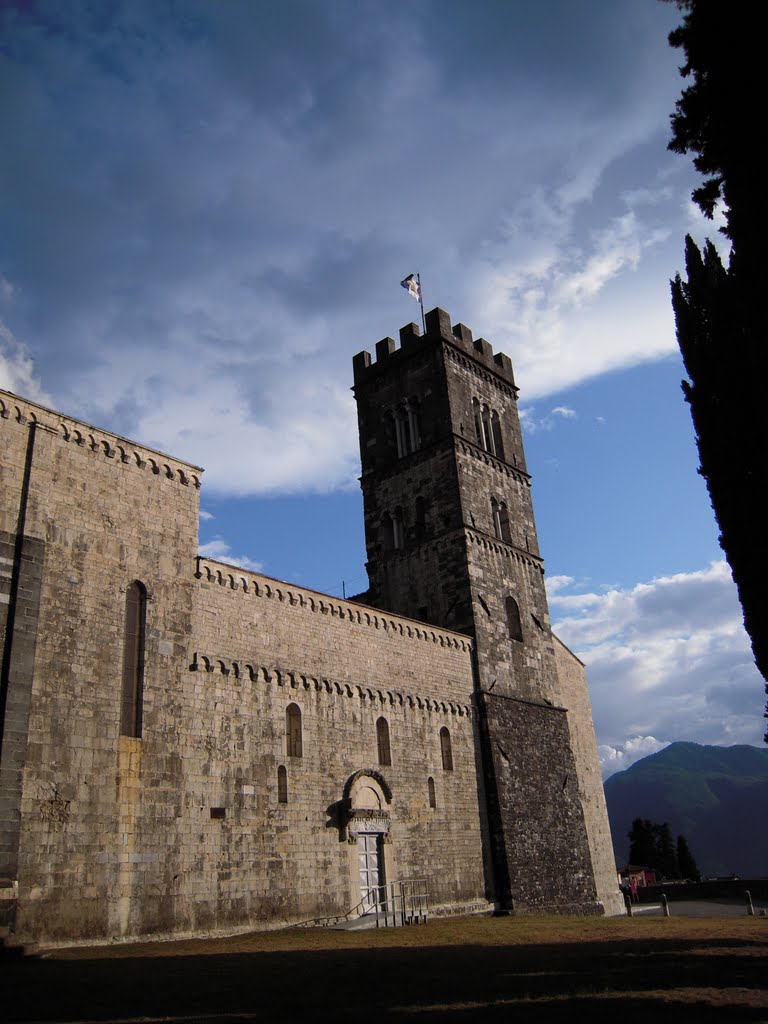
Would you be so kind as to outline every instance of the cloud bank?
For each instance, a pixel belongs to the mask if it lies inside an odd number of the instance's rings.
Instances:
[[[547,581],[555,631],[586,663],[597,736],[605,777],[677,739],[712,744],[760,743],[762,736],[763,684],[752,658],[734,585],[726,562],[718,560],[704,570],[656,579],[628,589],[608,588],[598,591],[586,589],[568,576],[557,576]]]
[[[680,86],[674,57],[665,41],[678,13],[640,3],[478,4],[432,0],[406,8],[370,2],[264,4],[112,0],[102,4],[41,2],[3,6],[0,89],[6,97],[0,188],[4,229],[0,241],[1,380],[29,395],[49,394],[56,405],[206,467],[206,488],[231,495],[293,493],[349,486],[358,468],[349,359],[418,314],[397,283],[409,272],[421,270],[427,306],[439,304],[511,354],[527,398],[550,394],[581,379],[666,354],[675,345],[665,279],[680,261],[679,240],[688,226],[690,178],[664,147],[668,115]]]

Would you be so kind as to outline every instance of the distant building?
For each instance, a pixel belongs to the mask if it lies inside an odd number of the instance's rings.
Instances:
[[[365,912],[386,896],[385,883],[422,880],[433,913],[501,909],[519,912],[622,913],[582,663],[551,633],[510,361],[438,309],[431,311],[423,337],[414,325],[378,344],[375,362],[365,351],[355,358],[370,591],[346,601],[197,556],[199,468],[0,391],[0,542],[3,632],[0,785],[0,915],[18,937],[47,942],[256,928]]]

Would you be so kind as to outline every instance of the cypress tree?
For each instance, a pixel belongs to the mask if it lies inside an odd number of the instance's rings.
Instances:
[[[768,268],[764,242],[767,224],[762,165],[755,152],[756,126],[762,122],[762,88],[763,40],[752,24],[753,8],[743,0],[677,0],[684,15],[682,25],[670,34],[669,43],[685,52],[681,75],[692,78],[671,116],[672,138],[668,148],[681,154],[694,153],[694,165],[707,179],[691,196],[706,216],[712,218],[719,204],[723,204],[726,223],[722,231],[732,243],[727,269],[722,263],[714,246],[708,241],[702,254],[689,236],[686,240],[686,282],[678,274],[671,287],[679,344],[689,379],[682,384],[690,406],[699,451],[700,467],[720,529],[720,542],[736,583],[757,667],[768,680],[768,602],[764,582],[768,573],[768,538],[762,524],[763,496],[759,493],[767,439],[764,391],[768,368],[768,347],[765,343],[761,292]]]
[[[654,826],[656,837],[657,861],[655,866],[664,879],[674,879],[680,876],[676,846],[668,822]]]
[[[690,850],[685,836],[681,835],[677,837],[677,856],[679,871],[682,878],[694,881],[700,881],[700,874],[694,858]]]

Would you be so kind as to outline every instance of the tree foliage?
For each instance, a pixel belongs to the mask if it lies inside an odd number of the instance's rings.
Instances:
[[[762,120],[762,40],[753,21],[754,8],[743,0],[678,0],[684,21],[669,37],[671,45],[685,51],[681,75],[690,79],[671,118],[672,137],[668,147],[678,153],[694,155],[694,166],[707,178],[691,195],[705,215],[711,218],[721,203],[731,250],[727,269],[710,241],[701,252],[689,236],[686,240],[686,282],[678,275],[671,285],[678,341],[689,379],[682,384],[695,427],[701,467],[720,530],[720,541],[736,583],[757,666],[768,680],[768,543],[763,525],[762,469],[766,450],[765,392],[768,364],[761,291],[766,272],[764,172],[757,150],[756,131]]]
[[[699,873],[685,837],[680,835],[675,843],[669,824],[665,822],[660,824],[647,819],[638,818],[633,821],[628,837],[630,841],[629,864],[651,868],[663,879],[684,879],[699,880]]]
[[[680,877],[693,881],[700,881],[700,873],[695,860],[690,850],[685,836],[681,835],[677,839],[677,845],[676,849],[678,866]]]

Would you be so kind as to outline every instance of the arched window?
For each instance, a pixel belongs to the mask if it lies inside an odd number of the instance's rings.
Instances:
[[[122,735],[139,738],[142,734],[142,723],[147,592],[145,586],[137,579],[127,587],[124,635],[124,646],[121,703],[121,724],[120,731]]]
[[[292,757],[302,757],[303,753],[301,711],[297,704],[291,702],[286,709],[286,727],[287,749],[287,756]]]
[[[428,799],[430,808],[436,808],[436,800],[435,785],[433,777],[428,777]]]
[[[497,412],[493,410],[491,417],[491,434],[493,442],[493,450],[498,457],[503,458],[504,455],[502,437],[501,424],[499,416]]]
[[[514,641],[523,642],[523,637],[521,619],[519,607],[516,601],[512,596],[508,596],[506,600],[506,613],[509,637]]]
[[[278,803],[288,803],[287,768],[283,765],[279,765],[277,772],[277,793]]]
[[[378,761],[379,765],[386,766],[391,765],[391,754],[389,728],[387,720],[383,717],[379,717],[376,723],[377,744],[378,752]]]
[[[446,726],[442,726],[439,733],[442,763],[443,770],[448,771],[453,771],[453,763],[451,741],[450,733]]]

